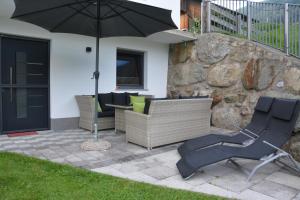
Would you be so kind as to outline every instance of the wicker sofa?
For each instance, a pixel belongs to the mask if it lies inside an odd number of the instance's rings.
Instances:
[[[93,97],[90,95],[82,95],[80,96],[75,96],[80,112],[80,114],[79,127],[85,129],[92,131],[94,130],[94,126],[93,122],[95,110],[94,105],[95,107]],[[98,117],[97,124],[98,122],[98,129],[101,130],[110,129],[114,128],[115,124],[115,117],[113,116],[108,116],[106,117]]]
[[[126,138],[127,142],[134,143],[145,147],[151,150],[154,146],[155,147],[178,142],[190,139],[207,134],[208,134],[210,128],[211,110],[212,99],[208,98],[204,98],[200,99],[185,99],[163,100],[153,100],[150,105],[148,114],[143,114],[130,111],[125,111],[126,129]]]

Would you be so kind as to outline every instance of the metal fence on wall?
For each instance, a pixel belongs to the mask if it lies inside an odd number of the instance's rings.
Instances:
[[[292,4],[270,3],[258,2],[243,0],[213,0],[207,2],[206,12],[208,25],[207,31],[212,32],[220,32],[246,38],[272,47],[286,52],[286,53],[300,58],[300,4]]]

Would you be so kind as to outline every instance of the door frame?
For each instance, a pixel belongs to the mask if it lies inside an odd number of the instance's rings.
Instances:
[[[19,130],[16,132],[32,131],[45,130],[49,130],[51,127],[51,120],[50,116],[51,116],[50,110],[51,112],[50,91],[50,86],[51,88],[50,81],[50,59],[51,41],[50,39],[34,38],[35,37],[21,36],[16,35],[1,33],[0,31],[0,70],[1,68],[2,62],[2,39],[4,38],[15,39],[33,41],[43,42],[47,43],[48,49],[48,94],[48,120],[47,127],[42,129],[32,129],[28,130],[28,129],[23,130]],[[7,133],[3,131],[3,120],[2,101],[2,91],[0,91],[0,135]],[[0,71],[0,90],[2,90],[1,81],[1,70]]]

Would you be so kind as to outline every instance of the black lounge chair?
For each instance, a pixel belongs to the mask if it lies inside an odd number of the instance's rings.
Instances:
[[[210,146],[222,143],[230,143],[240,145],[242,145],[248,141],[257,138],[261,132],[265,129],[267,122],[268,118],[270,117],[270,113],[271,107],[273,103],[274,98],[268,97],[260,97],[256,105],[254,114],[253,115],[251,121],[244,129],[240,129],[240,131],[233,134],[233,136],[228,135],[212,134],[200,137],[187,141],[178,148],[178,151],[181,156],[183,156],[187,153],[192,151]]]
[[[223,145],[218,145],[190,152],[184,155],[184,157],[177,163],[177,167],[182,177],[187,179],[195,174],[198,169],[224,160],[230,161],[236,165],[239,164],[232,158],[240,158],[263,161],[255,167],[248,175],[248,180],[251,179],[258,169],[269,163],[277,160],[283,157],[288,158],[294,165],[294,167],[289,166],[299,172],[300,172],[300,167],[290,154],[281,149],[280,148],[290,139],[299,114],[300,106],[300,101],[294,100],[290,100],[276,99],[273,104],[270,119],[266,128],[256,140],[251,144],[245,147],[238,147]]]

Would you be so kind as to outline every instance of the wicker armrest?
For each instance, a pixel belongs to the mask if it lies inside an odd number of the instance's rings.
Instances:
[[[135,112],[134,111],[126,110],[125,113],[126,124],[128,124],[128,123],[133,126],[137,126],[135,125],[141,124],[146,125],[148,118],[149,120],[149,115],[144,114]]]
[[[87,96],[75,96],[76,99],[79,107],[81,117],[86,117],[93,118],[95,112],[94,103],[93,97],[91,96],[85,95]]]
[[[127,142],[131,142],[137,144],[139,144],[146,147],[150,147],[151,146],[149,142],[150,142],[149,138],[148,129],[150,120],[150,116],[144,114],[138,113],[131,111],[125,111],[126,129],[126,140]]]

